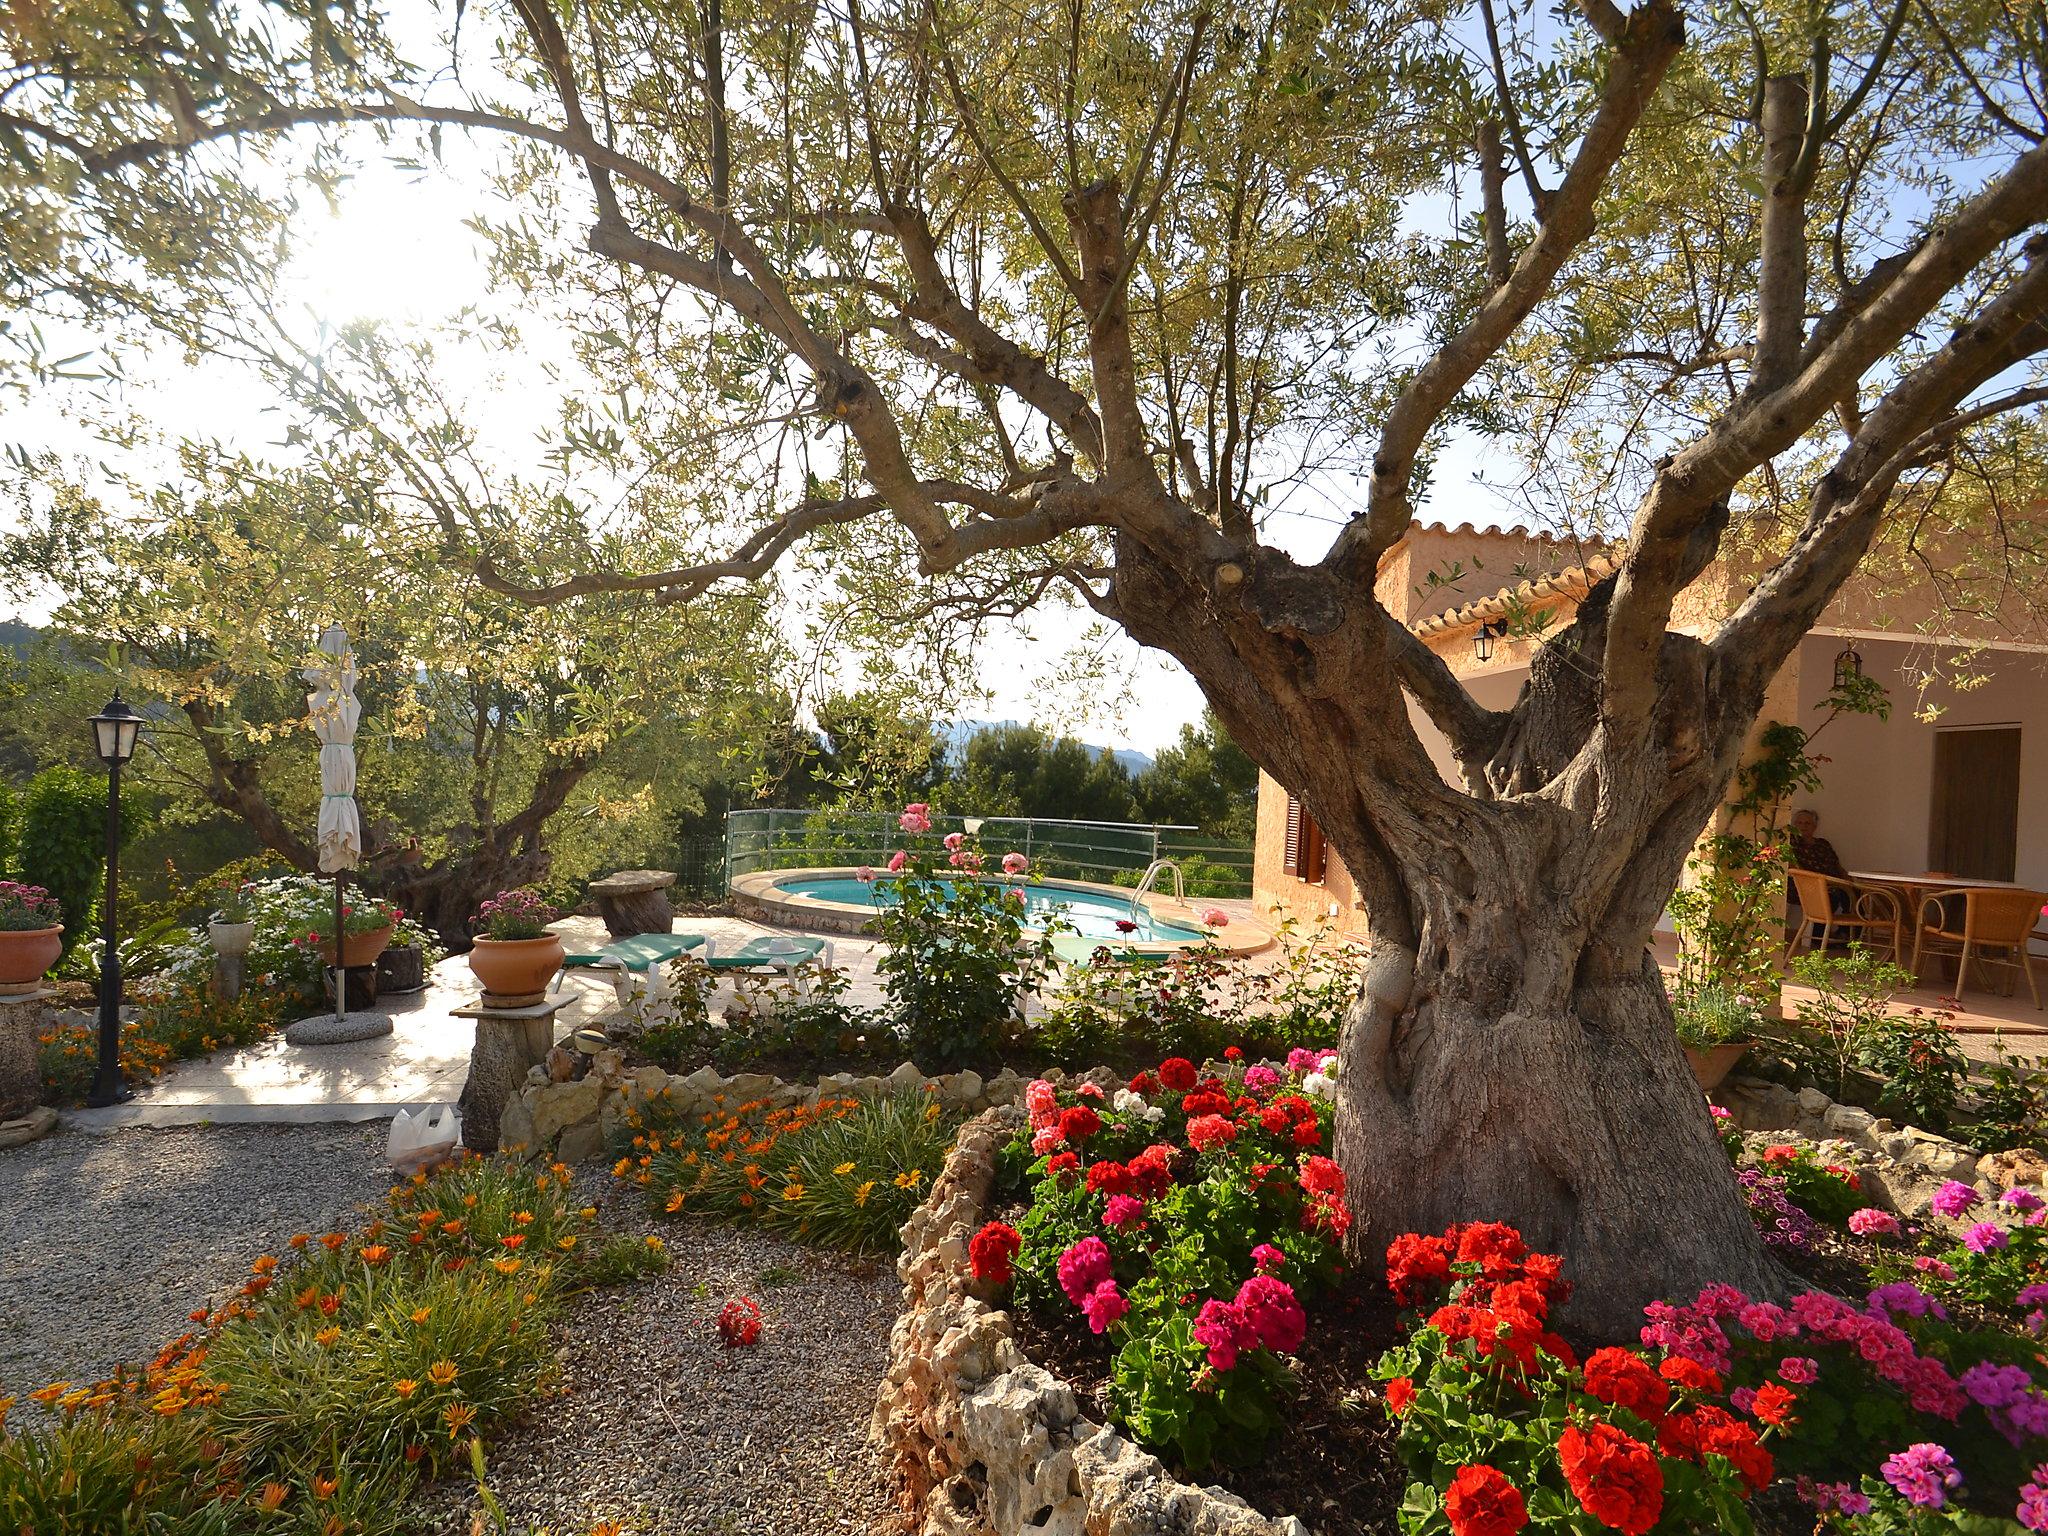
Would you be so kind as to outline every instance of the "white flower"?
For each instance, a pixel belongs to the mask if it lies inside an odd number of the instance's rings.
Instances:
[[[1112,1100],[1112,1107],[1116,1112],[1124,1114],[1142,1114],[1148,1106],[1144,1098],[1128,1088],[1122,1088],[1117,1091]]]
[[[1309,1074],[1302,1080],[1302,1088],[1308,1094],[1322,1097],[1335,1101],[1335,1086],[1334,1077],[1320,1070]]]

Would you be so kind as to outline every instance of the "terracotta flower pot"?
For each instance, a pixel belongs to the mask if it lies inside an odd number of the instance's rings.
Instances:
[[[354,969],[373,965],[389,943],[395,930],[395,924],[388,924],[376,930],[346,935],[343,946],[342,965],[346,968]],[[326,942],[321,945],[322,958],[330,967],[335,963],[333,943]]]
[[[477,938],[467,960],[485,993],[503,997],[520,997],[544,991],[563,960],[565,951],[559,937],[551,933],[535,939],[503,940]]]
[[[62,926],[52,926],[44,929],[0,931],[0,995],[23,994],[34,991],[45,974],[62,953]]]
[[[1684,1050],[1693,1072],[1703,1091],[1712,1091],[1725,1079],[1750,1048],[1751,1042],[1737,1041],[1701,1047],[1685,1046]]]

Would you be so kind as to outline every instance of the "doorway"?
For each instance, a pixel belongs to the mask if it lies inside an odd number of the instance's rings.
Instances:
[[[2021,730],[2017,724],[1937,729],[1935,742],[1929,848],[1931,870],[1967,878],[2008,881],[2014,878],[2016,860]]]

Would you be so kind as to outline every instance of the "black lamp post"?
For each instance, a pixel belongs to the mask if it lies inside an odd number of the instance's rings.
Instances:
[[[101,712],[90,718],[96,752],[110,770],[106,830],[106,888],[103,903],[103,944],[100,985],[99,1047],[97,1073],[87,1104],[98,1107],[118,1103],[131,1097],[122,1080],[119,1060],[121,987],[121,971],[117,937],[116,900],[118,887],[119,789],[121,767],[133,757],[142,720],[117,692]]]

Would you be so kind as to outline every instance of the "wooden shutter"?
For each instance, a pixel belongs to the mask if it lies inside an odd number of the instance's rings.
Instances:
[[[1284,872],[1308,883],[1316,883],[1324,878],[1326,862],[1326,844],[1320,828],[1295,796],[1288,795],[1284,850]]]

